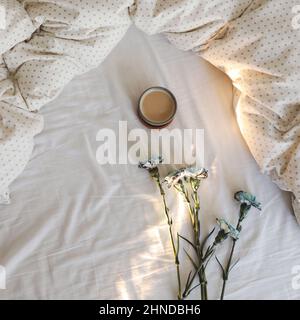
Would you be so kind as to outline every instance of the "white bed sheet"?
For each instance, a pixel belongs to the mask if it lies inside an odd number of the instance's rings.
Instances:
[[[289,195],[281,191],[265,176],[260,173],[239,132],[232,106],[232,83],[219,71],[195,55],[177,50],[161,36],[146,36],[132,27],[125,38],[99,68],[73,80],[56,100],[45,107],[42,111],[45,117],[45,130],[35,138],[36,145],[32,159],[23,174],[11,185],[12,205],[0,207],[0,264],[5,266],[7,274],[7,290],[0,290],[0,299],[171,299],[176,297],[176,280],[167,230],[161,208],[160,198],[154,185],[145,172],[132,165],[100,166],[96,161],[95,155],[98,144],[95,137],[100,128],[118,128],[118,120],[127,120],[130,128],[142,127],[135,113],[137,100],[141,92],[149,86],[158,85],[168,87],[175,93],[179,105],[177,117],[170,128],[205,128],[205,165],[210,171],[210,178],[201,186],[202,208],[205,213],[205,227],[207,231],[217,215],[225,215],[231,222],[236,222],[238,206],[232,199],[233,192],[243,189],[253,192],[263,204],[263,211],[260,215],[253,211],[248,219],[237,248],[237,254],[241,259],[233,272],[227,290],[227,299],[300,299],[300,291],[292,288],[292,268],[300,263],[300,231],[290,207]],[[210,298],[218,298],[221,283],[218,265],[213,260],[208,271]],[[171,195],[172,210],[178,217],[177,226],[185,232],[186,221],[181,199]],[[224,258],[225,249],[218,254],[220,259]],[[187,264],[182,267],[187,274],[190,268]],[[196,289],[192,298],[199,298],[199,293]]]

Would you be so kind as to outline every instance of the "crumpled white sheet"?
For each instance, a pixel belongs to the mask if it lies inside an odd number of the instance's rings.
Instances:
[[[214,226],[216,216],[222,216],[232,223],[237,220],[238,204],[232,198],[233,193],[239,189],[251,191],[263,204],[263,212],[251,211],[236,249],[235,261],[239,256],[240,260],[233,271],[226,292],[226,299],[300,299],[300,290],[292,286],[298,276],[292,272],[300,263],[300,232],[290,205],[289,194],[278,189],[267,176],[261,174],[240,133],[232,106],[232,83],[224,74],[196,55],[176,49],[161,35],[149,36],[132,26],[118,46],[99,67],[75,78],[64,90],[61,95],[41,110],[45,120],[45,127],[42,133],[36,136],[32,159],[23,173],[12,185],[12,204],[0,208],[0,264],[6,268],[7,276],[6,290],[0,290],[0,299],[175,299],[177,283],[171,247],[159,192],[146,172],[135,165],[99,165],[94,155],[101,144],[95,140],[99,128],[110,128],[118,133],[118,121],[127,120],[129,130],[144,127],[135,113],[138,97],[148,86],[159,85],[169,88],[176,96],[179,110],[169,129],[205,129],[205,166],[209,171],[209,177],[200,188],[202,227],[206,234]],[[184,235],[189,236],[189,219],[183,200],[173,192],[167,192],[168,200],[174,219],[174,227]],[[207,270],[209,299],[219,299],[221,286],[220,267],[213,258]],[[182,249],[181,258],[184,281],[191,268]],[[216,252],[221,262],[226,261],[230,241]],[[166,174],[174,166],[161,166],[161,174]],[[190,298],[199,299],[200,290],[195,289]],[[148,139],[142,139],[142,145],[147,149]],[[193,248],[185,247],[191,253]]]
[[[138,27],[149,34],[165,33],[169,40],[183,50],[193,50],[228,74],[241,93],[237,108],[238,119],[244,136],[262,171],[268,173],[280,187],[293,193],[293,202],[296,215],[300,220],[299,205],[300,201],[299,146],[300,115],[299,96],[299,54],[300,48],[299,31],[292,28],[293,7],[297,5],[297,0],[259,0],[211,1],[207,0],[190,2],[186,0],[176,1],[151,0],[99,2],[95,3],[76,0],[12,1],[1,1],[8,9],[8,20],[15,31],[23,26],[22,35],[13,40],[14,34],[4,30],[5,35],[1,63],[0,96],[1,132],[0,159],[1,163],[0,180],[0,192],[7,194],[7,187],[23,169],[30,156],[33,136],[42,129],[42,117],[32,113],[61,93],[63,87],[77,74],[83,73],[101,62],[124,35],[133,20]],[[36,31],[32,34],[32,24]],[[17,15],[23,19],[14,19]],[[20,42],[26,37],[26,41]]]
[[[199,1],[181,1],[177,2],[158,0],[148,1],[138,0],[132,10],[134,20],[137,26],[149,34],[165,33],[169,40],[179,48],[185,50],[192,50],[226,73],[232,80],[234,85],[241,93],[236,109],[239,124],[243,135],[252,153],[259,165],[263,173],[267,173],[280,188],[293,193],[292,199],[295,213],[300,222],[300,101],[300,31],[293,28],[292,22],[295,15],[293,8],[299,4],[298,0],[285,1],[271,0]]]
[[[110,8],[102,8],[104,3],[98,2],[96,8],[90,1],[14,1],[9,0],[0,2],[6,9],[7,28],[0,34],[1,39],[0,50],[0,129],[1,133],[0,146],[0,203],[8,203],[8,186],[23,170],[30,157],[33,145],[33,137],[40,132],[43,126],[43,117],[35,112],[58,95],[64,87],[75,75],[83,73],[96,66],[102,61],[123,36],[131,23],[127,7],[132,3],[128,1],[110,1]]]

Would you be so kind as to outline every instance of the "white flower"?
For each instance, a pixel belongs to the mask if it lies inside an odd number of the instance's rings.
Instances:
[[[197,180],[206,179],[208,176],[208,170],[204,169],[206,168],[201,168],[199,169],[195,167],[189,167],[191,168],[186,168],[184,174],[186,178],[191,178]]]
[[[224,219],[218,219],[217,217],[217,222],[219,226],[221,231],[223,231],[226,236],[229,236],[236,240],[239,238],[239,231]]]
[[[261,207],[261,203],[257,201],[255,196],[247,192],[241,191],[235,193],[234,198],[242,204],[244,203],[248,205],[251,205],[259,210],[263,209]]]
[[[206,169],[202,168],[199,169],[194,167],[189,167],[191,168],[182,168],[172,173],[165,177],[165,181],[167,184],[169,188],[175,185],[184,180],[189,179],[199,180],[207,178],[208,174],[208,172]]]
[[[154,158],[151,158],[146,161],[140,162],[139,163],[139,168],[143,168],[149,170],[156,168],[157,166],[163,162],[163,160],[161,156],[158,157]]]
[[[169,188],[177,184],[184,178],[184,174],[185,168],[184,168],[177,170],[166,176],[164,180],[167,184]]]

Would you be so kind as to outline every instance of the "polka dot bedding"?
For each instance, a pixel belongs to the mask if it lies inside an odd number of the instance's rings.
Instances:
[[[9,202],[8,186],[22,171],[29,159],[33,146],[33,137],[43,128],[43,117],[37,112],[41,107],[56,97],[67,83],[76,75],[85,72],[99,64],[120,40],[132,23],[148,34],[164,33],[171,43],[183,50],[191,50],[222,70],[232,79],[238,98],[235,107],[240,128],[251,151],[263,172],[267,174],[284,190],[291,192],[295,214],[300,222],[300,36],[300,30],[294,22],[296,14],[295,10],[300,4],[299,0],[163,0],[27,0],[0,0],[0,4],[6,8],[6,29],[0,31],[0,203]]]
[[[67,0],[33,1],[23,0],[17,1],[13,0],[0,0],[0,4],[6,8],[6,28],[0,32],[1,43],[0,50],[0,203],[9,203],[9,197],[8,186],[23,170],[30,157],[33,146],[33,137],[43,129],[43,117],[37,112],[41,107],[56,97],[64,87],[74,76],[85,72],[96,66],[101,62],[124,35],[131,23],[128,11],[131,2],[118,0],[102,1]]]

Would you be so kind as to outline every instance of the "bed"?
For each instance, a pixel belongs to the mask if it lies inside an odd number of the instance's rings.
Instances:
[[[271,182],[270,178],[261,174],[240,133],[232,105],[234,94],[231,81],[224,74],[196,55],[178,50],[160,35],[148,36],[132,26],[124,38],[100,67],[72,80],[57,99],[45,106],[42,110],[45,120],[45,130],[35,137],[35,146],[32,158],[24,172],[11,186],[12,203],[8,206],[1,206],[0,225],[0,264],[6,268],[7,276],[6,290],[0,290],[0,299],[174,299],[176,295],[176,280],[167,230],[158,193],[154,184],[145,172],[132,165],[98,165],[95,155],[98,145],[96,134],[100,128],[118,129],[119,120],[127,120],[129,128],[143,127],[136,114],[137,100],[144,89],[154,85],[164,86],[173,91],[178,101],[178,113],[170,128],[203,128],[205,133],[205,164],[211,177],[201,185],[202,213],[205,218],[204,227],[208,232],[217,216],[223,215],[231,222],[235,223],[238,207],[233,198],[233,193],[241,189],[254,193],[263,204],[262,214],[251,213],[236,251],[241,259],[233,271],[227,290],[226,299],[300,299],[300,290],[293,289],[293,268],[300,264],[300,232],[290,204],[290,196]],[[187,218],[182,200],[171,194],[171,209],[176,218],[176,225],[183,233],[187,233]],[[209,297],[216,300],[219,296],[221,281],[218,264],[213,260],[208,270],[209,286]],[[199,291],[195,290],[190,298],[199,299]],[[217,256],[222,260],[226,250],[222,250]],[[188,275],[190,268],[187,263],[183,268]]]

